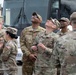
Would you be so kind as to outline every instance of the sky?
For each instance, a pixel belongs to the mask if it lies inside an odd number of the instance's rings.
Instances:
[[[3,1],[5,0],[0,0],[1,7],[2,5],[3,7]]]

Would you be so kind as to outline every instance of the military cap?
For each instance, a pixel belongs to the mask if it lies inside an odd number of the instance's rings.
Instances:
[[[8,27],[7,26],[6,33],[8,34],[13,38],[17,39],[18,38],[17,33],[17,29],[16,28]]]
[[[17,35],[17,29],[12,27],[7,27],[6,31],[10,32],[12,34]]]
[[[76,12],[73,12],[70,16],[70,21],[76,21]]]
[[[57,19],[52,19],[51,17],[51,21],[58,27],[56,28],[60,28],[61,24],[60,23]]]
[[[64,21],[70,23],[70,20],[67,18],[63,17],[58,21],[61,22],[59,21]]]
[[[33,12],[32,15],[35,16],[35,14],[40,21],[41,22],[42,22],[42,18],[37,12]]]

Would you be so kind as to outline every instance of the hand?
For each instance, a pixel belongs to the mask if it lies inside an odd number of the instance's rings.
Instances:
[[[34,63],[37,57],[36,55],[32,54],[30,54],[29,57],[29,59],[33,61]]]
[[[37,51],[37,46],[32,46],[31,48],[33,51]]]
[[[43,48],[41,49],[45,50],[46,48],[46,46],[44,44],[40,43],[36,46]]]

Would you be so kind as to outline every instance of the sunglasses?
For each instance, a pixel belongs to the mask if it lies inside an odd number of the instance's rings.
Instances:
[[[65,20],[61,20],[58,22],[67,22]]]
[[[36,12],[35,11],[32,15],[32,16],[36,16],[39,20],[39,18]]]
[[[55,21],[55,19],[50,18],[47,20],[52,20],[50,21],[54,24],[56,24]]]

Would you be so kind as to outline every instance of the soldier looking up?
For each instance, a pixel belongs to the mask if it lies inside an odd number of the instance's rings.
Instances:
[[[22,59],[23,63],[22,68],[22,75],[32,75],[32,74],[34,70],[34,65],[36,58],[34,54],[32,54],[31,49],[31,47],[35,39],[36,35],[40,32],[46,30],[44,28],[40,27],[40,25],[42,21],[42,17],[38,14],[37,14],[35,11],[32,15],[31,19],[32,25],[23,29],[21,35],[20,39],[21,49],[23,53],[23,58]]]
[[[55,19],[49,19],[51,20],[47,20],[45,24],[45,26],[46,30],[42,32],[39,33],[36,37],[34,44],[35,45],[31,47],[32,51],[34,51],[35,57],[36,55],[35,69],[35,75],[55,75],[57,71],[55,68],[53,72],[53,64],[51,64],[52,60],[51,57],[54,45],[54,44],[57,39],[58,37],[59,39],[59,35],[57,35],[57,34],[53,32],[57,27],[59,27],[58,21]]]

